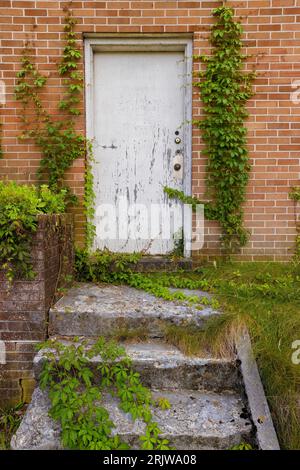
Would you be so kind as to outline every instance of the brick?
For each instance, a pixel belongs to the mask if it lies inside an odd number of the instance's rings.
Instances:
[[[114,17],[112,18],[108,18],[108,24],[128,24],[130,23],[130,19],[128,18]]]
[[[1,311],[0,330],[0,339],[4,341],[7,347],[6,364],[0,364],[0,376],[5,384],[5,391],[0,386],[0,404],[6,404],[21,394],[24,401],[29,401],[34,384],[31,379],[32,369],[32,361],[35,354],[35,344],[45,339],[47,326],[46,322],[48,309],[56,297],[56,290],[62,282],[66,273],[72,272],[72,265],[73,255],[71,222],[73,217],[69,216],[40,216],[39,220],[38,229],[32,244],[32,250],[33,268],[37,274],[33,281],[27,281],[19,280],[14,283],[13,289],[8,291],[4,273],[0,270],[0,307]],[[14,387],[17,381],[19,388]],[[60,280],[57,279],[60,274]]]
[[[46,9],[41,9],[35,8],[33,9],[25,9],[24,12],[26,16],[47,16],[47,12],[48,13]]]
[[[188,8],[186,9],[193,8],[200,8],[200,6],[202,6],[200,2],[194,1],[179,1],[178,4],[178,8]],[[181,12],[180,13],[181,15]]]

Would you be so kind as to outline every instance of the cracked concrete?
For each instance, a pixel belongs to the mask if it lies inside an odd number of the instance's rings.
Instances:
[[[182,302],[165,301],[143,291],[126,286],[79,284],[78,286],[70,289],[66,295],[56,303],[55,307],[50,310],[50,316],[49,331],[50,335],[73,336],[83,335],[88,337],[104,335],[108,332],[117,331],[121,329],[145,329],[151,337],[163,337],[166,324],[184,325],[193,324],[201,328],[209,316],[220,314],[209,306],[204,306],[200,309]],[[197,290],[198,295],[208,296],[207,294]]]
[[[154,391],[152,395],[156,398],[163,396],[169,400],[171,406],[170,410],[153,409],[153,416],[162,431],[161,437],[169,439],[178,450],[213,449],[226,449],[237,444],[242,440],[250,436],[252,427],[249,421],[241,417],[243,406],[242,400],[234,393],[221,394],[184,390],[179,390],[175,392],[167,391]],[[11,443],[12,449],[24,450],[61,449],[60,436],[60,426],[49,417],[50,401],[46,392],[36,388],[31,403],[23,420]],[[117,400],[109,395],[105,395],[103,401],[103,406],[108,410],[115,427],[113,434],[117,434],[133,448],[138,448],[139,437],[145,430],[145,424],[140,419],[133,422],[129,414],[123,412],[119,409]]]

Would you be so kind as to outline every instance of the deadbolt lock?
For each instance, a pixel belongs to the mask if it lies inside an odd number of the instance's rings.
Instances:
[[[175,143],[178,144],[180,144],[181,143],[181,139],[178,137],[175,138]]]
[[[177,162],[174,166],[174,170],[177,171],[179,171],[181,169],[181,165],[178,163]]]

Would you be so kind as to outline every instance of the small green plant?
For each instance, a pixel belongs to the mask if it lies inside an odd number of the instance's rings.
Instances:
[[[229,450],[253,450],[253,448],[250,444],[243,442],[230,448]]]
[[[15,432],[19,426],[24,412],[24,403],[20,403],[12,407],[0,409],[0,450],[6,450],[10,448],[10,441],[12,436]]]
[[[157,400],[157,403],[159,407],[163,410],[166,410],[171,408],[171,404],[170,404],[169,400],[163,397],[159,397]]]
[[[300,186],[297,186],[293,187],[289,194],[290,198],[294,200],[295,201],[300,201]]]
[[[173,236],[174,243],[174,247],[173,249],[168,255],[169,258],[174,260],[180,258],[184,256],[184,237],[183,228],[180,228]]]
[[[48,388],[51,402],[50,416],[61,423],[61,438],[64,447],[69,449],[92,450],[120,450],[129,448],[128,444],[117,435],[112,434],[115,426],[103,404],[103,398],[107,393],[118,399],[118,405],[123,412],[129,413],[134,421],[139,418],[145,422],[145,434],[139,437],[141,449],[170,449],[168,440],[160,438],[161,430],[153,419],[151,406],[159,406],[163,409],[168,409],[169,405],[162,397],[158,405],[152,397],[150,390],[142,385],[139,374],[133,370],[131,361],[123,348],[119,346],[113,341],[106,342],[102,337],[91,346],[86,342],[78,343],[75,337],[74,344],[66,345],[50,339],[39,348],[47,348],[45,353],[48,360],[44,362],[43,370],[40,376],[40,384],[42,389]],[[96,373],[91,370],[88,362],[96,356],[101,358]]]
[[[4,270],[6,277],[10,283],[17,277],[23,277],[27,279],[33,279],[34,275],[31,260],[31,238],[37,229],[38,220],[37,216],[41,214],[54,214],[64,213],[66,206],[66,191],[62,190],[56,193],[51,192],[47,185],[42,185],[39,189],[34,186],[19,185],[14,182],[5,183],[0,181],[0,268]]]

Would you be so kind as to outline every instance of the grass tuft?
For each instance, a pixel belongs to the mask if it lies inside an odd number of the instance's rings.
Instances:
[[[12,436],[18,428],[20,424],[22,417],[24,413],[24,403],[20,403],[12,407],[4,408],[0,409],[0,450],[6,450],[10,449],[10,441]]]

